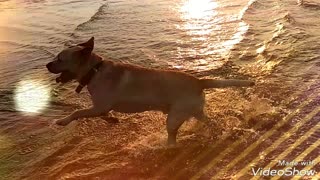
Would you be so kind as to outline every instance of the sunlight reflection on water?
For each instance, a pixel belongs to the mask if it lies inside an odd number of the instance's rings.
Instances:
[[[238,43],[243,39],[244,34],[248,31],[249,27],[248,24],[242,21],[238,23],[240,24],[239,25],[237,31],[230,40],[224,42],[223,44],[225,48],[229,50],[230,48],[231,50],[233,46]]]
[[[185,0],[177,9],[183,22],[182,24],[177,24],[176,28],[185,32],[189,39],[179,40],[177,41],[181,44],[191,44],[191,46],[178,47],[178,58],[181,59],[190,58],[194,62],[190,65],[200,70],[209,69],[220,67],[224,62],[219,59],[215,59],[218,53],[223,57],[228,55],[229,51],[242,40],[249,27],[245,22],[241,20],[242,16],[235,15],[225,16],[218,3],[213,0]],[[220,26],[225,22],[234,22],[239,22],[234,26],[228,26],[228,28]],[[228,33],[233,32],[231,36]],[[185,64],[181,64],[181,66],[186,66]]]
[[[213,0],[189,0],[185,2],[181,8],[181,12],[183,12],[183,17],[186,19],[208,19],[208,20],[212,17],[215,12],[212,10],[215,9],[217,7],[217,3],[212,1]]]
[[[16,110],[30,114],[38,114],[47,107],[48,103],[50,99],[50,91],[49,87],[45,85],[40,82],[32,80],[24,80],[19,82],[15,91],[15,95],[14,97]]]
[[[177,47],[178,52],[178,56],[182,59],[185,57],[197,57],[194,61],[199,69],[203,68],[207,69],[210,62],[210,66],[217,66],[217,64],[208,61],[207,57],[208,58],[214,53],[213,49],[208,48],[212,46],[209,42],[212,32],[220,27],[215,25],[213,19],[217,18],[217,11],[214,10],[218,5],[217,3],[211,0],[186,0],[181,6],[179,10],[180,16],[184,23],[181,25],[176,25],[177,29],[184,30],[190,38],[191,42],[196,42],[201,43],[194,47]],[[207,58],[201,58],[205,56]],[[202,57],[197,58],[201,55]]]

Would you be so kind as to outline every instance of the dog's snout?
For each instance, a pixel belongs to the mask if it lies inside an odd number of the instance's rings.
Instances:
[[[48,70],[50,69],[52,62],[51,62],[47,64],[46,67]]]
[[[49,72],[56,74],[61,73],[61,71],[57,70],[58,69],[54,66],[53,62],[51,62],[47,64],[46,67],[47,68]]]

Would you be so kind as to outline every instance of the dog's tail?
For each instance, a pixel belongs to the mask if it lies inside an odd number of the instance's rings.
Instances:
[[[255,83],[253,81],[247,80],[228,79],[223,80],[207,79],[202,79],[200,80],[202,85],[203,89],[216,88],[233,87],[246,87],[255,85]]]

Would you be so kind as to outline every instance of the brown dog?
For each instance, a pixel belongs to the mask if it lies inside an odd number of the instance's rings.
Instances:
[[[168,144],[172,145],[176,143],[176,139],[177,131],[184,121],[191,117],[194,117],[202,121],[205,117],[203,110],[205,99],[203,90],[209,88],[219,88],[233,86],[241,87],[242,86],[253,86],[254,82],[246,80],[225,80],[199,79],[191,75],[181,72],[150,69],[127,64],[118,63],[113,61],[104,60],[92,51],[94,47],[94,38],[92,37],[89,41],[63,50],[58,55],[53,62],[48,63],[47,67],[50,72],[57,74],[61,73],[61,76],[57,78],[57,82],[65,83],[75,78],[80,84],[76,91],[80,92],[83,87],[87,86],[89,92],[92,100],[93,106],[88,109],[79,110],[64,118],[55,122],[59,125],[66,125],[77,119],[87,117],[95,117],[104,115],[111,110],[127,113],[131,113],[155,110],[161,111],[168,114],[167,121]]]

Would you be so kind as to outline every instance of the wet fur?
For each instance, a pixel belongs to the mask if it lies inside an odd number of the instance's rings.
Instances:
[[[152,69],[105,60],[96,54],[92,52],[94,44],[93,37],[88,42],[80,44],[74,47],[63,50],[52,62],[47,65],[48,70],[53,73],[58,74],[64,71],[68,71],[76,77],[74,78],[78,81],[98,62],[103,61],[102,65],[87,86],[89,92],[92,100],[93,106],[87,109],[79,110],[64,118],[56,121],[57,125],[66,125],[74,120],[86,117],[95,117],[104,115],[112,110],[119,112],[129,113],[133,113],[154,110],[161,111],[168,114],[166,123],[168,135],[168,144],[175,144],[178,130],[184,121],[192,117],[202,120],[206,118],[203,111],[205,100],[203,90],[207,88],[235,86],[250,86],[254,84],[252,81],[236,80],[209,80],[211,79],[202,80],[183,72],[163,70]]]

